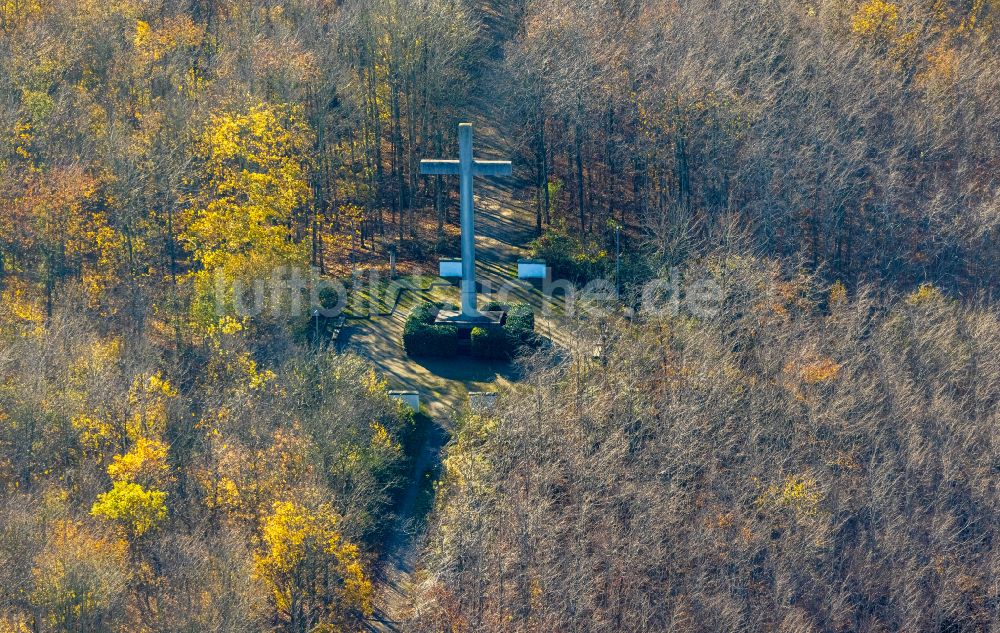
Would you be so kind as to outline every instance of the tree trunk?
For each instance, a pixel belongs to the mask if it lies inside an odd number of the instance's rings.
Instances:
[[[578,119],[575,128],[575,159],[577,196],[581,237],[586,231],[586,210],[584,184],[584,176],[582,154],[582,127]]]
[[[393,154],[392,167],[397,193],[396,204],[394,208],[394,216],[397,220],[398,241],[403,242],[404,211],[406,204],[406,196],[403,169],[403,153],[399,88],[394,82],[391,88],[391,106],[393,146]]]
[[[614,141],[614,106],[613,102],[609,102],[606,136],[606,158],[608,174],[607,193],[607,200],[606,213],[609,220],[614,218],[614,205],[616,198],[615,193],[617,181],[616,162],[616,149]]]
[[[537,121],[536,158],[537,185],[538,189],[536,200],[536,233],[541,236],[543,216],[548,217],[548,181],[545,140],[545,118],[544,114],[539,107]]]

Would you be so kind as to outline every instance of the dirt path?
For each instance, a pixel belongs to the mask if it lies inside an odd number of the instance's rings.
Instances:
[[[423,516],[426,508],[420,507],[421,495],[428,495],[427,485],[439,463],[440,453],[447,440],[447,433],[441,424],[435,420],[431,424],[425,441],[413,469],[409,483],[399,507],[395,524],[384,545],[383,556],[376,578],[379,590],[376,601],[374,614],[367,628],[371,631],[401,631],[400,624],[409,608],[412,577],[418,560],[424,532]]]

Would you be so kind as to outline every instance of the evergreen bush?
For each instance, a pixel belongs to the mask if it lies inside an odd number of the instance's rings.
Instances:
[[[403,337],[403,348],[410,357],[454,357],[457,353],[457,327],[450,325],[435,325],[434,320],[439,310],[447,306],[433,303],[426,303],[418,306],[411,311],[404,326]]]

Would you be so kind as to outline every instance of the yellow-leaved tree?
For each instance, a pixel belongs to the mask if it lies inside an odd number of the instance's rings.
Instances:
[[[90,514],[112,522],[124,535],[136,554],[139,538],[158,527],[167,517],[166,492],[162,490],[172,482],[170,467],[167,462],[168,446],[159,440],[139,437],[127,454],[115,455],[107,471],[113,482],[112,490],[98,495]]]
[[[114,522],[129,539],[130,544],[134,545],[139,538],[159,525],[167,517],[166,492],[153,489],[147,490],[137,483],[122,480],[114,482],[111,490],[98,496],[91,510],[91,514]]]
[[[312,195],[309,183],[311,132],[304,120],[301,106],[257,104],[242,112],[225,112],[212,116],[198,143],[199,157],[203,164],[201,189],[193,204],[191,220],[182,235],[198,266],[194,273],[195,293],[194,314],[196,324],[216,323],[220,314],[231,314],[235,311],[234,290],[250,292],[254,281],[264,282],[283,267],[306,268],[308,250],[292,232],[292,221],[296,212],[310,203]]]
[[[276,610],[292,631],[351,630],[360,623],[361,618],[371,616],[372,583],[364,574],[357,547],[342,537],[337,527],[338,518],[327,506],[321,506],[313,510],[294,502],[275,502],[272,513],[264,520],[262,531],[263,551],[256,556],[256,575],[269,588]]]

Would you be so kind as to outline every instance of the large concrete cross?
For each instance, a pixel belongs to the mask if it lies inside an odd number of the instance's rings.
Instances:
[[[477,288],[475,278],[475,249],[473,181],[475,176],[508,176],[512,174],[512,163],[508,161],[487,161],[475,160],[473,156],[473,128],[471,123],[459,123],[459,160],[421,160],[421,173],[427,175],[460,175],[462,269],[463,273],[461,284],[461,309],[464,317],[469,318],[479,316],[477,308]]]

